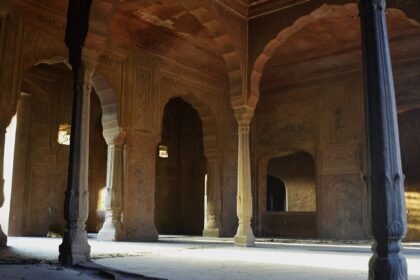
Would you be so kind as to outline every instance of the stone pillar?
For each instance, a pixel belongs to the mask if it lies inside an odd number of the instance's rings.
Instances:
[[[207,220],[203,232],[203,236],[214,237],[221,237],[222,222],[221,218],[222,210],[221,187],[221,175],[220,177],[221,159],[218,157],[212,157],[212,156],[207,159],[208,164],[207,179],[207,213],[206,211]],[[208,153],[205,154],[208,156]]]
[[[123,146],[126,139],[126,133],[119,128],[105,130],[103,134],[108,146],[107,163],[106,192],[107,194],[105,210],[105,221],[101,229],[98,234],[98,240],[111,241],[115,241],[122,240],[122,233],[123,235],[121,218],[122,211],[123,171],[124,169]]]
[[[83,62],[73,64],[73,73],[74,77],[73,86],[73,103],[69,157],[67,187],[65,198],[64,214],[67,225],[64,234],[63,241],[59,248],[59,260],[62,264],[73,265],[90,260],[90,247],[87,240],[86,223],[88,215],[89,200],[88,195],[89,144],[90,105],[91,85],[91,81],[95,65],[93,61],[84,59]]]
[[[252,202],[251,177],[250,158],[250,146],[249,139],[250,125],[253,115],[254,109],[248,106],[245,106],[235,109],[234,113],[238,123],[238,175],[237,198],[237,214],[239,221],[237,232],[234,238],[236,246],[244,246],[246,247],[255,245],[255,238],[251,226],[251,220],[253,211]]]
[[[126,180],[124,184],[124,200],[124,240],[137,242],[142,241],[154,241],[158,240],[158,233],[156,229],[154,221],[155,209],[155,177],[157,145],[160,143],[160,136],[154,134],[136,130],[127,130],[126,157]]]
[[[27,178],[26,173],[28,153],[28,145],[30,137],[30,126],[32,95],[22,92],[17,109],[17,119],[15,143],[15,149],[12,182],[12,189],[10,207],[10,214],[8,236],[24,236],[24,207],[22,207],[25,202],[25,186]]]
[[[399,141],[396,106],[386,20],[386,4],[384,0],[364,0],[359,2],[362,30],[362,38],[364,61],[365,87],[365,125],[367,164],[365,178],[368,190],[368,212],[374,243],[372,247],[373,255],[369,263],[369,279],[407,279],[407,264],[405,259],[401,254],[402,247],[401,242],[406,233],[406,211],[403,186],[404,176],[402,172]]]
[[[4,180],[3,176],[4,160],[4,156],[5,140],[6,130],[14,114],[15,110],[12,106],[9,106],[0,104],[0,208],[3,206],[5,198],[4,195]],[[0,225],[0,247],[7,247],[7,237]]]

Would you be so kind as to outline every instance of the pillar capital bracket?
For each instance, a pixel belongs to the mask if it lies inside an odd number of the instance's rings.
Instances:
[[[122,146],[125,142],[127,138],[127,134],[125,130],[124,130],[120,127],[117,127],[113,128],[106,129],[103,131],[103,135],[107,144],[109,145]]]
[[[254,114],[254,108],[246,105],[245,105],[243,106],[242,106],[234,108],[234,114],[237,121],[240,126],[244,126],[242,125],[249,126],[249,124],[250,124]]]

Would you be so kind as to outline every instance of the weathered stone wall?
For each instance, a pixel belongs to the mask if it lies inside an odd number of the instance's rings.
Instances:
[[[68,146],[58,144],[57,139],[58,131],[60,124],[71,124],[72,88],[71,72],[63,65],[59,67],[55,66],[40,65],[32,69],[23,83],[22,88],[25,92],[22,102],[18,112],[17,140],[15,150],[15,157],[10,216],[10,235],[46,236],[48,232],[62,233],[65,225],[63,209],[67,178]],[[100,122],[101,111],[99,100],[94,95],[92,102],[91,148],[90,159],[89,190],[91,194],[90,199],[91,209],[87,225],[88,231],[96,231],[100,225],[96,212],[98,197],[98,191],[105,183],[106,161],[106,147],[103,140]],[[99,126],[96,124],[99,119]]]
[[[302,152],[298,152],[291,155],[274,158],[269,161],[267,170],[267,174],[271,175],[282,180],[286,186],[287,211],[292,212],[316,212],[316,186],[315,163],[311,155]]]
[[[358,75],[337,75],[332,78],[314,80],[309,83],[302,83],[291,86],[280,88],[272,92],[263,92],[256,113],[257,141],[255,145],[257,161],[253,162],[259,166],[258,173],[259,182],[258,191],[258,201],[260,214],[264,205],[265,187],[263,178],[266,174],[264,168],[268,160],[276,156],[296,151],[305,151],[314,156],[316,162],[317,228],[318,236],[328,238],[338,238],[351,239],[364,237],[364,220],[363,203],[365,196],[361,179],[361,161],[360,157],[362,108],[361,103],[361,84]]]

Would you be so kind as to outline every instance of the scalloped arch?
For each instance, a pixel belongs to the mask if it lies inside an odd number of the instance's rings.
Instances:
[[[161,106],[160,115],[160,119],[162,123],[165,108],[170,99],[178,97],[182,99],[189,104],[197,111],[202,123],[204,153],[208,160],[213,156],[218,156],[219,152],[218,139],[217,120],[210,107],[203,101],[199,97],[192,93],[181,95],[168,96],[168,98],[162,102]]]
[[[342,5],[332,5],[324,4],[310,13],[297,19],[291,26],[287,27],[278,33],[275,38],[268,42],[263,51],[256,60],[251,75],[251,92],[250,96],[258,101],[260,94],[260,84],[265,65],[270,59],[278,48],[282,46],[289,38],[313,22],[330,16],[341,10],[354,10],[358,11],[357,3],[349,3]],[[390,11],[404,15],[412,24],[420,27],[420,24],[416,21],[407,17],[405,13],[398,9],[390,8],[389,11]]]
[[[242,96],[242,75],[240,63],[240,59],[238,55],[234,44],[231,38],[227,33],[222,25],[212,12],[198,3],[196,0],[177,0],[181,6],[183,6],[187,12],[193,15],[214,37],[215,42],[221,47],[223,58],[226,64],[230,87],[230,97]]]

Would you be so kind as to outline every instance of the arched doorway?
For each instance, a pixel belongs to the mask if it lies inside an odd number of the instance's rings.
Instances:
[[[260,235],[264,236],[287,237],[295,238],[302,237],[316,237],[316,203],[317,199],[316,195],[317,191],[315,164],[313,158],[309,153],[301,151],[296,151],[274,156],[267,156],[261,160],[260,169],[261,177],[265,177],[265,183],[262,179],[259,186],[260,192],[260,196],[265,198],[265,202],[260,207]]]
[[[57,237],[62,235],[65,227],[64,212],[64,194],[66,189],[70,131],[72,108],[72,74],[69,68],[63,63],[51,64],[40,64],[29,69],[25,74],[21,87],[22,93],[18,104],[14,162],[10,202],[9,235],[14,236],[46,236]],[[90,207],[87,228],[88,232],[97,232],[102,222],[102,218],[99,200],[99,191],[105,186],[107,146],[102,136],[101,107],[98,97],[92,91],[91,106],[89,179]]]
[[[204,206],[205,184],[205,176],[207,172],[207,161],[204,154],[202,122],[198,113],[192,106],[181,98],[173,98],[165,105],[162,127],[161,142],[157,148],[156,157],[156,190],[155,197],[156,201],[155,216],[155,224],[159,234],[201,235],[204,227]]]
[[[276,177],[269,174],[267,176],[267,205],[266,210],[269,212],[283,211],[287,211],[287,201],[286,188],[284,182],[280,179]]]

